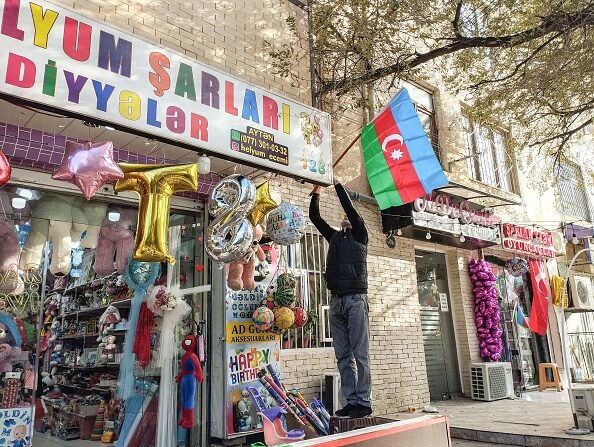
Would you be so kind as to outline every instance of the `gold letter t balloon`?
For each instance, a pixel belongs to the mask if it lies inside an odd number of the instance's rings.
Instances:
[[[139,200],[138,221],[133,256],[134,260],[149,262],[159,262],[166,261],[171,264],[175,264],[175,260],[168,252],[168,240],[169,218],[171,196],[175,193],[186,191],[196,191],[198,187],[198,164],[170,165],[152,165],[120,163],[119,166],[124,173],[124,178],[117,181],[114,188],[115,192],[133,191],[139,194]]]

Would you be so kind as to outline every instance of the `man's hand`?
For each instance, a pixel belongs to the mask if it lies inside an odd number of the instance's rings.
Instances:
[[[317,185],[315,185],[311,193],[314,194],[320,194],[321,190],[321,186]]]

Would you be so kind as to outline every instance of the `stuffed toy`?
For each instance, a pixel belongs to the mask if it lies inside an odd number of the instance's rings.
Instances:
[[[263,228],[259,225],[254,226],[254,238],[252,250],[243,258],[233,262],[229,266],[227,284],[230,289],[237,291],[244,289],[253,290],[255,287],[255,283],[254,279],[256,259],[260,262],[265,262],[266,258],[265,254],[259,242],[263,234]]]
[[[119,213],[119,220],[115,222],[110,221],[107,216],[103,221],[95,254],[95,261],[94,270],[100,276],[105,276],[114,272],[114,257],[115,259],[115,269],[121,274],[123,274],[133,247],[135,234],[132,228],[136,225],[137,211],[133,209],[120,207],[109,207],[109,213]]]
[[[193,428],[195,423],[194,414],[194,408],[196,385],[197,380],[202,383],[204,379],[202,369],[197,354],[197,338],[193,335],[187,335],[182,342],[182,347],[185,352],[181,360],[181,370],[176,378],[176,382],[180,385],[181,404],[182,414],[177,424],[186,429]]]
[[[109,305],[99,319],[99,336],[96,341],[102,341],[102,338],[114,329],[115,324],[119,323],[121,321],[121,317],[118,309],[115,306]]]
[[[58,371],[56,367],[52,367],[52,368],[49,372],[45,371],[41,373],[42,379],[42,383],[45,387],[45,392],[46,392],[53,388],[57,383],[58,377],[57,373]]]
[[[115,342],[116,338],[114,335],[109,335],[104,338],[104,346],[102,347],[101,358],[104,361],[111,361],[115,360],[116,346]]]
[[[0,256],[0,272],[4,278],[0,283],[0,293],[19,295],[24,291],[24,285],[18,274],[18,267],[20,255],[20,251],[19,236],[15,229],[15,223],[12,219],[13,210],[11,204],[8,194],[4,191],[0,189],[0,201],[2,205],[0,209],[0,245],[2,248]]]
[[[62,344],[56,344],[54,347],[53,352],[51,356],[50,363],[51,366],[56,366],[62,363]]]
[[[50,326],[51,334],[48,341],[51,343],[55,342],[58,338],[62,337],[62,336],[64,332],[61,324],[59,320],[58,319],[54,319]]]
[[[20,356],[21,352],[22,339],[17,325],[11,316],[7,314],[0,314],[0,372],[12,372],[12,366],[11,361],[15,360]]]
[[[24,270],[37,269],[41,263],[44,245],[48,241],[52,241],[52,255],[50,271],[55,276],[67,275],[70,271],[71,265],[71,248],[73,242],[80,242],[82,233],[88,229],[88,219],[82,209],[82,200],[72,196],[48,193],[43,195],[31,210],[31,228],[24,245],[20,260],[20,268]]]
[[[88,226],[85,235],[81,241],[81,248],[86,249],[96,249],[100,236],[101,228],[107,214],[107,205],[106,203],[82,200],[81,208],[88,221]]]

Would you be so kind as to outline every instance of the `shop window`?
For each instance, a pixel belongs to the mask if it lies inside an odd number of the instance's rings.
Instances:
[[[304,328],[287,330],[283,335],[283,349],[333,346],[329,328],[328,311],[330,298],[323,276],[328,245],[322,236],[310,225],[304,237],[297,243],[287,247],[287,258],[289,267],[297,279],[299,300],[302,306],[308,314],[308,322]]]
[[[518,190],[515,163],[506,146],[507,134],[500,130],[475,123],[463,115],[462,120],[468,175],[472,179],[507,192],[518,194]]]
[[[580,166],[568,160],[564,160],[556,167],[557,181],[561,207],[564,213],[574,218],[588,222],[591,220],[590,205],[586,191],[584,179]]]
[[[73,439],[114,441],[124,425],[124,404],[116,394],[119,372],[124,361],[124,342],[130,335],[129,327],[135,289],[127,286],[123,276],[133,248],[138,210],[134,202],[86,200],[80,195],[19,188],[9,185],[0,190],[0,211],[3,215],[0,250],[0,328],[5,329],[0,348],[4,353],[0,362],[0,387],[3,391],[0,408],[17,409],[16,426],[28,437],[33,436],[32,409],[37,405],[35,426],[39,440],[32,443],[43,445],[43,438],[47,437],[80,445]],[[159,284],[166,284],[168,271],[186,294],[182,297],[191,308],[189,314],[175,328],[180,336],[196,332],[202,319],[202,294],[190,290],[205,283],[202,214],[171,211],[170,228],[179,227],[179,239],[171,243],[169,251],[177,261],[175,267],[162,263],[152,263],[151,271]],[[137,362],[131,364],[137,392],[141,392],[145,403],[150,402],[159,386],[161,372],[155,353],[160,350],[163,336],[141,309],[135,339],[139,340],[139,328],[145,323],[143,345],[139,341]],[[98,414],[102,414],[100,427],[93,426]]]

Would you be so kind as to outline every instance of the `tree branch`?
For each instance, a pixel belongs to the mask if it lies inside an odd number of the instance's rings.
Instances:
[[[540,38],[552,33],[567,32],[573,29],[587,25],[594,25],[594,4],[590,4],[581,10],[571,14],[557,13],[544,17],[539,25],[521,32],[505,36],[459,37],[454,38],[451,43],[417,55],[408,61],[403,62],[399,61],[390,65],[365,72],[361,75],[350,79],[344,78],[336,81],[324,82],[319,90],[321,95],[332,92],[339,93],[349,90],[358,85],[374,81],[391,74],[398,73],[417,67],[431,60],[469,48],[512,48]]]
[[[530,144],[531,147],[539,145],[543,145],[551,142],[555,140],[561,139],[563,142],[563,146],[569,139],[569,138],[590,124],[594,122],[594,118],[590,118],[581,124],[577,127],[558,134]]]
[[[452,23],[455,36],[457,37],[461,37],[462,35],[460,31],[460,24],[461,12],[463,5],[463,0],[460,0],[457,5],[455,14],[454,19]]]

